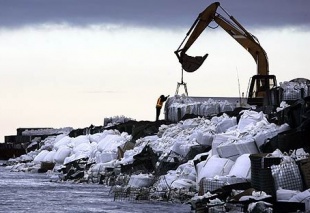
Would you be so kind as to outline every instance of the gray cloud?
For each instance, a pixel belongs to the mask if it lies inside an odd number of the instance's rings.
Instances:
[[[66,23],[71,25],[84,26],[95,24],[112,23],[119,23],[127,25],[135,25],[151,27],[163,27],[167,28],[180,27],[189,27],[200,12],[213,2],[208,0],[8,0],[0,0],[0,27],[13,28],[39,24],[52,23]],[[241,0],[227,1],[229,0],[221,0],[221,5],[225,9],[245,26],[265,26],[269,27],[290,25],[295,26],[305,26],[310,28],[310,15],[309,11],[310,5],[310,0],[261,0],[257,1]]]

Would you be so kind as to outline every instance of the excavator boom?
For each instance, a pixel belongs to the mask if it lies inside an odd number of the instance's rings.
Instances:
[[[217,2],[216,2],[207,7],[203,12],[201,12],[197,18],[187,34],[187,36],[190,35],[190,36],[187,41],[183,48],[180,50],[180,46],[179,49],[177,51],[182,51],[180,52],[185,53],[191,46],[201,34],[210,23],[212,21],[217,9],[220,4]],[[183,44],[179,45],[181,46]]]
[[[265,75],[269,75],[269,68],[267,55],[263,48],[260,45],[258,40],[251,34],[232,16],[231,16],[221,7],[219,2],[215,2],[209,6],[202,12],[201,12],[188,32],[186,36],[188,38],[186,43],[182,46],[186,38],[183,41],[179,47],[175,52],[184,70],[188,72],[193,72],[197,70],[202,64],[208,55],[192,57],[187,55],[186,53],[188,50],[206,28],[213,21],[215,22],[231,36],[242,46],[251,54],[257,64],[257,74]],[[230,20],[225,18],[217,12],[219,6],[226,14]]]
[[[269,67],[267,55],[265,51],[261,46],[259,43],[258,39],[248,32],[242,27],[243,28],[238,28],[235,26],[228,20],[221,16],[222,15],[217,14],[214,18],[214,21],[220,26],[233,38],[251,54],[255,61],[257,65],[257,74],[262,75],[268,75],[269,73]],[[231,16],[230,15],[231,20],[234,20],[234,23],[239,23]],[[241,26],[240,23],[239,26]]]
[[[254,59],[257,65],[257,74],[252,77],[248,91],[248,104],[262,106],[265,101],[266,92],[277,84],[275,75],[269,75],[269,67],[267,54],[260,44],[257,38],[246,30],[234,17],[230,15],[221,7],[219,2],[215,2],[210,5],[202,12],[200,13],[176,51],[175,53],[184,70],[187,72],[194,72],[201,66],[208,55],[192,57],[186,54],[186,53],[201,34],[209,25],[213,21],[216,23],[223,29],[244,48],[247,50]],[[222,9],[228,18],[225,17],[217,12],[218,8]]]
[[[197,70],[202,64],[207,57],[208,53],[203,56],[199,56],[193,57],[186,54],[187,51],[200,35],[210,23],[213,19],[213,17],[217,9],[220,4],[217,1],[209,6],[202,12],[201,12],[197,18],[194,22],[183,41],[175,52],[181,64],[183,69],[188,72],[193,72]],[[184,42],[189,35],[189,37],[187,41],[183,47],[182,46]]]

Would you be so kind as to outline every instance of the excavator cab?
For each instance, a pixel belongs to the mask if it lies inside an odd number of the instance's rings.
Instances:
[[[269,91],[276,86],[277,86],[277,82],[276,77],[275,75],[255,75],[251,78],[248,90],[248,96],[247,103],[250,105],[263,106],[264,104],[265,98],[267,94],[268,90]]]

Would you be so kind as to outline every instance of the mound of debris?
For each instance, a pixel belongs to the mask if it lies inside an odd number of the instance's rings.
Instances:
[[[63,134],[46,138],[40,148],[14,159],[9,159],[7,168],[13,171],[43,171],[42,165],[54,165],[49,174],[53,176],[53,180],[95,183],[110,186],[115,200],[159,200],[181,202],[191,206],[197,212],[280,212],[284,209],[292,211],[310,211],[310,205],[310,185],[309,131],[310,125],[309,106],[304,103],[297,103],[279,110],[277,114],[271,116],[252,110],[240,110],[236,113],[222,113],[212,116],[189,116],[176,123],[161,121],[155,122],[130,120],[114,125],[103,127],[96,133],[89,132],[73,137],[68,134]]]

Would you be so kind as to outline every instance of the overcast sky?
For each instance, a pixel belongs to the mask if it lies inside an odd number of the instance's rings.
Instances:
[[[71,25],[82,26],[98,24],[110,23],[151,27],[187,27],[191,20],[198,15],[197,12],[201,11],[213,1],[203,0],[196,0],[192,1],[186,0],[159,0],[155,1],[149,0],[116,0],[36,0],[9,0],[11,1],[0,0],[1,4],[0,23],[2,27],[22,27],[26,25],[53,23],[67,23]],[[244,25],[253,26],[276,26],[299,25],[309,25],[310,17],[309,12],[310,2],[306,0],[296,0],[292,1],[288,0],[263,0],[257,1],[239,0],[227,1],[221,1],[223,7],[229,11],[233,12],[232,16],[236,16],[241,20]]]
[[[123,115],[140,120],[155,120],[155,103],[159,94],[174,95],[177,83],[180,79],[181,69],[174,53],[197,16],[212,2],[199,0],[156,0],[33,0],[0,0],[0,120],[1,124],[0,141],[4,141],[3,136],[15,134],[18,127],[52,127],[57,128],[69,126],[76,128],[92,125],[102,125],[104,117]],[[263,0],[257,1],[239,0],[229,1],[221,1],[221,6],[234,17],[247,29],[258,38],[261,44],[268,54],[271,74],[276,74],[279,82],[298,77],[310,78],[308,63],[310,59],[308,52],[310,45],[310,0]],[[213,30],[207,29],[191,50],[195,54],[209,53],[209,57],[201,68],[195,73],[185,73],[184,78],[191,96],[239,96],[239,91],[237,81],[240,77],[240,90],[245,93],[249,78],[255,74],[255,63],[248,53],[221,29]]]

